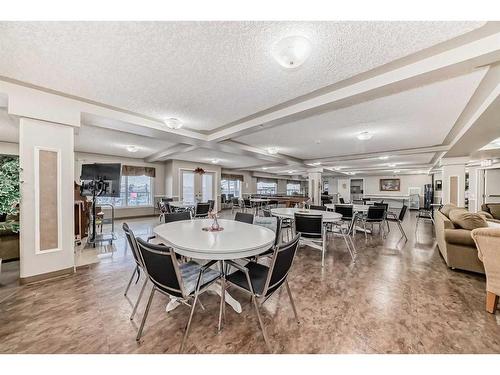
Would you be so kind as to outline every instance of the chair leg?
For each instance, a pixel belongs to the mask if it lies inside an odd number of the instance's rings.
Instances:
[[[344,240],[346,244],[348,250],[350,254],[353,261],[355,260],[355,256],[353,251],[350,246],[349,240],[347,239],[348,235],[346,237],[346,235],[341,228],[341,233]]]
[[[130,320],[133,320],[135,314],[139,304],[148,281],[147,277],[146,280],[144,282],[143,287],[142,287],[137,300],[135,304],[132,312],[130,318]]]
[[[126,289],[124,293],[124,296],[127,296],[128,291],[131,285],[133,279],[136,273],[137,271],[138,273],[138,267],[137,265],[134,269],[133,274],[132,274],[130,279],[127,285]]]
[[[300,324],[300,320],[299,320],[296,308],[289,285],[288,280],[285,282],[287,291],[291,304],[297,324]]]
[[[155,290],[155,288],[153,285],[151,292],[146,309],[137,335],[136,340],[137,341],[139,341],[142,335],[142,333],[150,308],[154,294]]]
[[[184,348],[185,343],[189,334],[190,327],[194,313],[197,302],[198,302],[199,292],[201,281],[203,274],[204,273],[200,272],[197,283],[194,299],[191,309],[190,315],[188,320],[183,338],[181,344],[180,348],[179,353],[182,353]]]
[[[326,244],[325,231],[322,236],[322,267],[324,267],[325,262]]]
[[[402,226],[400,221],[397,222],[397,223],[400,230],[405,239],[405,242],[409,240],[408,239],[404,230]]]
[[[486,311],[493,314],[495,313],[498,304],[499,298],[499,296],[494,293],[487,291],[486,302]]]
[[[366,229],[366,221],[363,222],[363,226],[365,238],[366,241],[368,239]]]
[[[221,287],[220,308],[219,315],[218,330],[219,333],[222,330],[224,321],[225,309],[225,296],[226,288],[225,281],[225,277],[224,275],[221,279]]]
[[[271,348],[266,332],[262,319],[260,314],[258,305],[256,299],[255,293],[253,287],[248,271],[246,269],[245,273],[248,285],[249,285],[250,292],[252,296],[252,299],[261,330],[263,335],[264,340],[269,351],[272,352]]]

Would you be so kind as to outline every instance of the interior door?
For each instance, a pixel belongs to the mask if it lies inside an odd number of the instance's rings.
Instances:
[[[181,178],[180,185],[180,200],[188,202],[195,202],[195,175],[193,171],[186,170],[182,170],[180,177]]]
[[[182,170],[180,177],[180,200],[188,202],[205,202],[209,200],[215,200],[215,172],[206,172],[202,175],[196,174],[191,170]]]
[[[500,169],[486,169],[485,172],[485,187],[484,185],[485,193],[485,203],[500,203]]]
[[[203,202],[205,202],[209,200],[214,200],[214,188],[215,174],[212,172],[206,172],[205,174],[201,175],[201,198]]]

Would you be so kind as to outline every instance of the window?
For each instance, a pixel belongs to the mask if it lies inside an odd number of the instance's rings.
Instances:
[[[287,194],[288,195],[300,194],[301,190],[301,186],[300,182],[294,181],[288,181],[286,186]]]
[[[271,195],[273,194],[277,194],[277,184],[276,180],[262,179],[258,179],[257,182],[257,194],[267,194]]]
[[[222,179],[221,182],[221,194],[226,194],[224,195],[229,196],[231,194],[235,197],[241,198],[241,181],[237,180]]]
[[[111,204],[117,207],[137,207],[152,206],[153,197],[152,196],[152,178],[147,176],[121,176],[120,197],[97,197],[97,204]]]
[[[194,202],[195,200],[195,176],[194,172],[190,171],[182,171],[182,200],[189,202]]]

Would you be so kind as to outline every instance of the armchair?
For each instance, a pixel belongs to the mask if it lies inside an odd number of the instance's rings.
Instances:
[[[471,235],[476,244],[479,259],[483,262],[487,279],[486,286],[487,295],[486,300],[486,310],[490,313],[495,313],[500,295],[500,228],[491,228],[480,228],[472,230]]]

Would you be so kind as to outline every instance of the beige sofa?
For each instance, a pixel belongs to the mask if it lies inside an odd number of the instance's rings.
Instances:
[[[445,209],[445,212],[437,211],[434,216],[435,224],[436,237],[439,249],[447,265],[451,268],[475,272],[484,274],[485,273],[483,264],[478,257],[477,249],[470,230],[458,228],[449,218]]]
[[[493,219],[496,222],[500,222],[500,203],[488,203],[483,205],[482,204],[480,213],[482,213],[486,215],[489,219]]]
[[[491,313],[495,313],[497,307],[500,294],[500,227],[496,228],[487,228],[473,229],[471,235],[477,245],[478,255],[484,264],[487,279],[486,288],[487,293],[486,300],[486,310]]]

